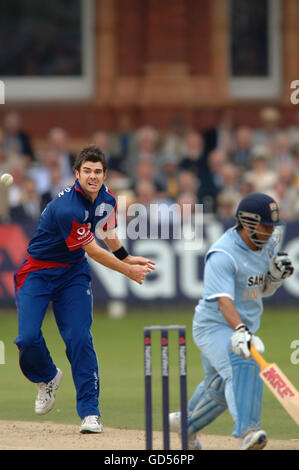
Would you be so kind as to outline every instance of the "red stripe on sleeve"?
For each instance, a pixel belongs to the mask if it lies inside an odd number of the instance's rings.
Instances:
[[[80,248],[93,241],[95,236],[91,233],[87,224],[79,224],[75,221],[73,221],[71,232],[67,239],[65,240],[68,247],[70,251],[72,251]]]

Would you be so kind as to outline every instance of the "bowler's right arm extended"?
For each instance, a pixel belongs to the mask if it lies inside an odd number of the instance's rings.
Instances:
[[[101,247],[94,240],[87,244],[82,247],[88,255],[90,257],[97,262],[111,269],[119,272],[125,275],[132,280],[136,281],[137,283],[141,284],[145,277],[148,272],[151,272],[151,270],[148,266],[136,265],[130,265],[120,260],[107,250]]]

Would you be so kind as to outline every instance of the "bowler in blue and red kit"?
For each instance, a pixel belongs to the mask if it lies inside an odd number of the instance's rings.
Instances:
[[[36,413],[43,414],[51,409],[54,403],[54,390],[60,385],[57,381],[59,371],[52,359],[41,330],[42,324],[50,302],[52,302],[53,311],[58,328],[66,347],[66,355],[71,365],[73,380],[76,388],[77,412],[83,421],[88,417],[96,418],[98,422],[89,423],[85,428],[81,426],[81,432],[102,432],[102,427],[99,421],[99,379],[98,364],[91,333],[93,303],[92,298],[90,271],[86,253],[109,268],[119,271],[141,284],[147,272],[151,270],[147,259],[140,257],[130,257],[117,238],[106,244],[113,250],[113,254],[98,246],[95,241],[94,233],[99,228],[105,231],[113,231],[116,226],[116,199],[103,182],[106,171],[106,164],[102,152],[92,145],[80,153],[76,174],[77,178],[74,185],[61,192],[46,207],[42,214],[38,228],[29,244],[27,257],[15,274],[15,288],[18,317],[19,334],[15,341],[19,351],[19,361],[22,372],[32,382],[38,384],[39,392],[36,402]]]

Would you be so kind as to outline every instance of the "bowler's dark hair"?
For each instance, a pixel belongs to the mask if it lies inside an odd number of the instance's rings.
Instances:
[[[86,147],[82,149],[82,150],[76,158],[73,168],[75,172],[75,170],[80,171],[82,164],[86,162],[86,161],[95,162],[101,162],[103,167],[104,172],[105,172],[107,168],[107,164],[105,156],[103,152],[100,148],[95,145],[90,145]]]

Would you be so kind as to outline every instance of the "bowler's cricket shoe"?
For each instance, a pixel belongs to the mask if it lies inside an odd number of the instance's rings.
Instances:
[[[250,430],[241,438],[240,439],[239,449],[242,450],[260,450],[264,448],[266,446],[267,442],[267,437],[265,431],[261,430],[257,431],[258,430]]]
[[[43,382],[37,383],[38,393],[35,402],[35,413],[41,415],[48,413],[52,409],[54,405],[55,400],[55,396],[54,392],[59,386],[62,379],[62,373],[60,369],[57,369],[57,373],[55,377],[49,382]]]
[[[81,424],[80,431],[80,433],[84,434],[89,433],[102,433],[103,431],[103,427],[101,423],[100,422],[100,417],[97,415],[91,415],[84,418]]]
[[[169,428],[171,432],[178,432],[180,436],[181,434],[181,413],[179,412],[174,412],[169,414]],[[192,434],[194,435],[188,436],[188,450],[201,450],[202,448],[201,444],[196,434]]]

